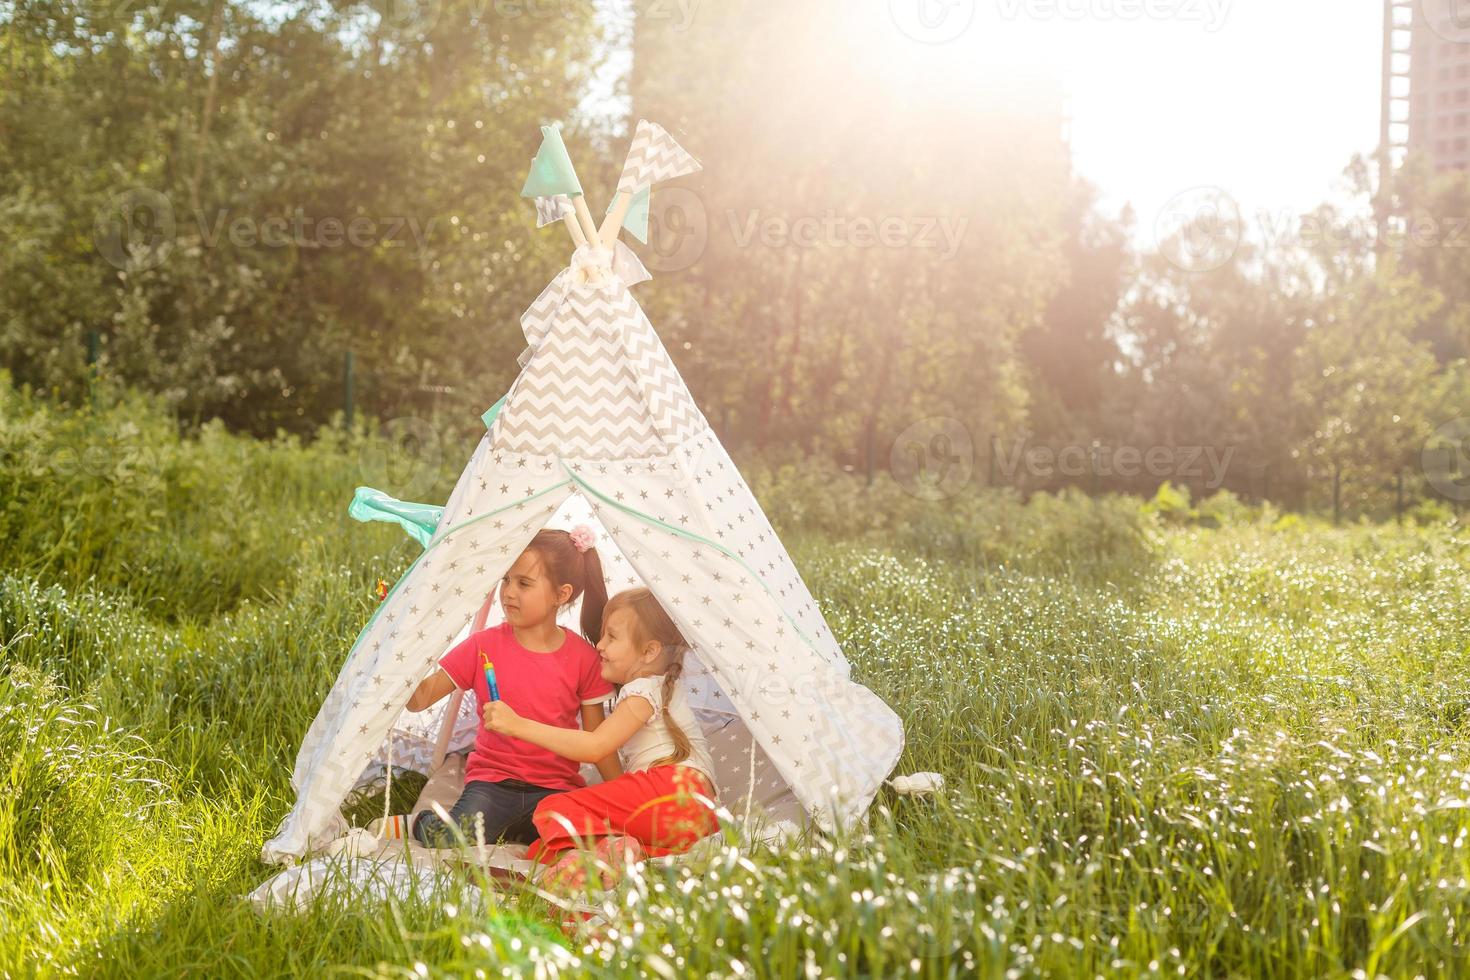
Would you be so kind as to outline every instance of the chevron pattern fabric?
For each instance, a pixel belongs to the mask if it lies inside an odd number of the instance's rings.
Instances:
[[[707,423],[644,312],[635,302],[633,306],[633,317],[625,323],[625,350],[639,384],[654,425],[669,448],[679,445],[697,434],[709,431]]]
[[[689,154],[660,125],[644,120],[639,120],[632,143],[617,187],[618,191],[633,194],[657,182],[696,172],[702,169],[702,165]]]
[[[552,318],[561,304],[570,276],[570,270],[562,270],[543,290],[523,314],[521,318],[522,330],[528,344],[534,347],[540,343],[550,328]]]
[[[539,343],[497,417],[492,437],[495,448],[509,451],[594,459],[620,459],[662,455],[694,433],[707,429],[707,425],[649,322],[626,287],[615,285],[603,288],[569,287],[552,312],[536,311],[536,305],[555,300],[544,293],[524,319],[531,321],[526,333],[540,333]]]
[[[548,197],[535,197],[535,205],[538,217],[537,228],[543,227],[573,214],[574,208],[569,197],[565,195],[557,195]]]

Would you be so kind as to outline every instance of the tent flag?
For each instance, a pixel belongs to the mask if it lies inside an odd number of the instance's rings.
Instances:
[[[563,219],[574,214],[574,208],[568,196],[564,194],[559,194],[552,197],[539,196],[535,198],[535,205],[537,213],[537,227],[539,228]]]
[[[543,140],[529,172],[521,193],[521,197],[554,197],[558,195],[581,196],[583,192],[557,126],[542,126]]]
[[[689,642],[684,674],[691,709],[710,743],[720,804],[752,831],[812,824],[827,831],[859,822],[904,749],[903,725],[886,703],[851,677],[851,667],[811,593],[743,477],[713,432],[629,286],[649,277],[630,249],[616,241],[616,248],[581,246],[520,318],[527,347],[510,391],[481,417],[487,427],[443,507],[402,502],[369,487],[358,488],[350,511],[356,519],[395,521],[425,546],[364,626],[301,744],[290,781],[297,800],[261,853],[266,863],[289,863],[329,844],[342,827],[341,804],[353,786],[384,762],[422,767],[473,746],[479,721],[472,707],[404,712],[413,689],[488,608],[486,626],[502,621],[487,600],[499,579],[542,527],[593,526],[608,594],[639,585],[649,588]],[[641,120],[623,177],[633,176],[627,193],[646,195],[652,183],[700,167],[663,129]],[[563,606],[562,625],[575,630],[580,603]],[[551,127],[542,148],[565,152]]]
[[[641,119],[636,127],[634,137],[619,180],[618,191],[634,194],[656,183],[699,171],[703,166],[689,154],[660,125]]]
[[[622,226],[641,243],[647,244],[648,239],[649,212],[651,187],[644,187],[633,195],[631,203],[623,221]],[[616,197],[606,210],[610,214],[616,205]]]
[[[380,521],[399,524],[407,533],[423,547],[427,547],[442,516],[443,506],[400,501],[385,493],[370,487],[360,486],[356,490],[348,509],[349,515],[360,522]]]

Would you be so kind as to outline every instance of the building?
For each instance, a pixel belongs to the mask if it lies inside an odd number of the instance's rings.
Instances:
[[[1395,167],[1407,152],[1426,155],[1436,173],[1470,168],[1470,5],[1457,0],[1385,0],[1384,68],[1382,134],[1384,147]]]

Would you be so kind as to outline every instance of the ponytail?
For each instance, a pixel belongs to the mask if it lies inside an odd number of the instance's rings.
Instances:
[[[581,625],[584,638],[594,646],[599,640],[607,595],[600,558],[595,547],[589,543],[585,550],[580,550],[569,532],[561,529],[544,528],[537,532],[525,550],[537,552],[554,588],[559,589],[563,585],[571,585],[570,603],[582,597]],[[590,529],[578,528],[584,534],[591,535]]]
[[[581,555],[584,565],[584,585],[580,618],[583,633],[588,642],[595,646],[601,637],[604,611],[607,601],[607,593],[600,558],[595,547],[590,547]]]

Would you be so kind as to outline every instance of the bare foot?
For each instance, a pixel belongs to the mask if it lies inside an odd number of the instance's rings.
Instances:
[[[600,864],[606,866],[601,872],[603,888],[611,888],[622,876],[627,867],[644,860],[645,852],[640,842],[634,837],[614,835],[600,838],[594,848],[594,852]]]

